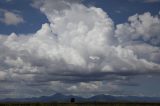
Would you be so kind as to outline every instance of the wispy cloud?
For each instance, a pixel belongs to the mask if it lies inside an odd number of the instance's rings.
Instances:
[[[160,2],[160,0],[142,0],[146,3],[153,3]]]
[[[150,3],[155,3],[160,2],[160,0],[128,0],[131,2],[137,2]]]

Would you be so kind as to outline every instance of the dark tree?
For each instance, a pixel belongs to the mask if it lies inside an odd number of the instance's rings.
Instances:
[[[71,98],[70,102],[73,103],[75,102],[75,98]]]

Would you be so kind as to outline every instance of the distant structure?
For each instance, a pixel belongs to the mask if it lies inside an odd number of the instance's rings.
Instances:
[[[71,98],[70,101],[72,103],[76,102],[75,101],[75,98]]]

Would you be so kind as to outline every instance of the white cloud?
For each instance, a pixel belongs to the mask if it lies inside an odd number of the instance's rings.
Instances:
[[[93,81],[89,82],[85,83],[87,82],[81,82],[77,84],[72,85],[67,88],[68,91],[71,92],[76,95],[78,94],[78,95],[86,97],[88,96],[92,96],[96,94],[111,94],[112,92],[120,90],[121,88],[116,85],[112,82],[107,83],[100,81]]]
[[[0,60],[1,80],[5,79],[7,82],[11,81],[16,82],[16,88],[18,95],[26,94],[28,96],[32,96],[36,93],[36,96],[49,94],[57,91],[67,93],[73,91],[81,93],[82,91],[89,90],[96,93],[100,91],[109,93],[112,89],[119,90],[119,86],[113,83],[116,79],[123,81],[130,75],[130,77],[138,74],[160,73],[160,62],[157,58],[160,56],[159,37],[160,20],[158,16],[153,16],[148,12],[141,15],[136,14],[136,15],[129,17],[129,22],[117,25],[115,30],[112,20],[102,9],[94,7],[87,7],[79,3],[67,2],[63,0],[44,0],[42,1],[35,1],[34,6],[39,7],[42,12],[46,15],[50,23],[43,24],[41,29],[39,29],[35,34],[21,35],[17,35],[13,33],[7,36],[5,35],[0,35]],[[45,88],[46,93],[41,93]],[[15,83],[10,83],[11,86]],[[38,86],[38,92],[36,90]],[[108,89],[105,91],[102,89]]]
[[[1,9],[0,12],[3,12],[3,18],[0,18],[0,21],[6,24],[7,25],[17,25],[24,22],[24,20],[22,16],[16,13],[9,11]]]
[[[7,73],[3,71],[0,71],[0,81],[5,80],[5,79],[7,75]]]
[[[148,12],[145,13],[141,15],[135,14],[137,15],[130,16],[128,19],[129,23],[126,23],[117,25],[116,36],[118,38],[119,42],[125,42],[123,43],[129,42],[134,40],[138,41],[142,41],[142,40],[147,43],[149,43],[153,45],[159,45],[160,43],[160,39],[159,35],[160,31],[160,20],[158,15],[154,16],[150,16],[152,15]]]

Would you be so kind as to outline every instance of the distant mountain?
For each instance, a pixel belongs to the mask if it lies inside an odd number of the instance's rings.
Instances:
[[[0,100],[0,102],[70,102],[71,97],[72,98],[75,98],[75,101],[78,102],[158,102],[159,104],[160,100],[160,97],[147,97],[131,96],[117,96],[105,95],[101,94],[103,95],[97,95],[89,98],[85,98],[77,96],[69,95],[64,95],[60,93],[56,93],[56,94],[49,96],[34,97],[32,98],[8,98]]]
[[[0,102],[70,102],[71,97],[72,98],[75,98],[77,102],[78,100],[80,102],[85,101],[85,99],[81,97],[70,95],[69,96],[61,94],[62,93],[56,93],[56,94],[49,96],[34,97],[30,98],[11,98],[1,99]]]
[[[98,95],[88,98],[88,101],[101,102],[113,102],[117,101],[117,98],[115,96],[107,95],[101,94],[103,95]]]

